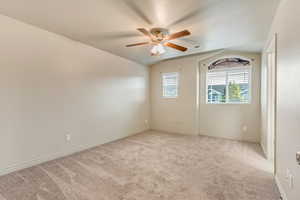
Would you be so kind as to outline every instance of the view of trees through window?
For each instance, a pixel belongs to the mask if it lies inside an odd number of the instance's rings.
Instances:
[[[207,72],[207,103],[249,103],[250,96],[249,75],[250,72],[249,67],[245,67],[237,69],[227,69],[211,71]]]

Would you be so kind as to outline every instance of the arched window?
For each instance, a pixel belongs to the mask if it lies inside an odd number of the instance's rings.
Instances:
[[[251,65],[250,61],[243,59],[234,57],[232,58],[223,58],[215,61],[208,66],[207,77],[207,103],[214,104],[227,104],[225,103],[233,104],[250,103],[251,93]]]

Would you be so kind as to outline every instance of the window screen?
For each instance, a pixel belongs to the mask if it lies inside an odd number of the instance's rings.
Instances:
[[[178,93],[179,73],[177,72],[173,72],[171,73],[163,73],[162,76],[162,81],[163,97],[166,98],[176,98],[178,97]]]

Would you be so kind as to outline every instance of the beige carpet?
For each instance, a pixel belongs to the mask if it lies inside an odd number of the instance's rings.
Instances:
[[[260,145],[199,136],[185,136],[155,132],[147,132],[101,146],[67,157],[7,175],[0,177],[0,200],[279,200],[279,195],[271,174],[267,170],[267,162],[262,156]]]

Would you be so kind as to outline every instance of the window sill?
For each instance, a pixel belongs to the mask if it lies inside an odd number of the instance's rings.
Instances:
[[[208,105],[249,105],[252,103],[250,102],[246,103],[205,103]]]
[[[178,97],[160,97],[163,99],[178,99]]]

